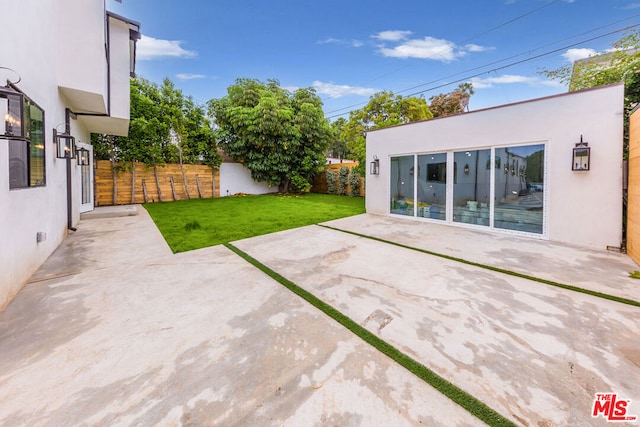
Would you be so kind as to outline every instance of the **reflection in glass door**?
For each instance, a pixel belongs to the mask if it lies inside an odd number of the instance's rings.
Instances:
[[[490,187],[491,165],[491,149],[471,150],[454,153],[454,174],[453,197],[453,222],[485,226],[490,226]]]
[[[90,211],[94,209],[93,192],[93,168],[94,164],[93,159],[93,146],[86,144],[88,145],[80,145],[89,151],[88,155],[90,164],[85,166],[80,166],[80,189],[81,203],[79,209],[80,213]]]
[[[446,220],[446,191],[447,159],[446,153],[433,153],[435,154],[418,155],[418,163],[417,196],[418,200],[417,209],[417,216],[427,218],[442,220]]]
[[[414,155],[407,156],[391,157],[390,182],[390,213],[402,215],[414,216]]]
[[[498,228],[543,234],[544,190],[544,144],[495,148],[496,163],[501,162],[501,168],[496,170],[495,179],[495,198],[494,227]]]

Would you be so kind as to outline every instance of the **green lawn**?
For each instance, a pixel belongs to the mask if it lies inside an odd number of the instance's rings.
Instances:
[[[276,194],[255,196],[235,196],[211,199],[196,199],[162,203],[153,203],[144,205],[163,235],[173,252],[181,252],[225,243],[246,238],[364,213],[364,198],[321,194],[287,195]]]

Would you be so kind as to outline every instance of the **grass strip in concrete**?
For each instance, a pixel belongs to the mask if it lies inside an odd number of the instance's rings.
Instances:
[[[436,373],[380,338],[353,320],[293,282],[287,279],[238,248],[229,243],[224,243],[226,247],[282,285],[345,327],[359,337],[449,398],[485,423],[490,426],[516,426],[513,422],[503,416],[478,399],[454,385]]]
[[[372,240],[419,252],[457,262],[472,266],[477,267],[512,276],[522,278],[552,286],[601,298],[637,307],[640,307],[640,302],[633,300],[604,293],[583,288],[533,276],[497,267],[475,262],[452,256],[431,251],[376,237],[317,223],[318,226]]]

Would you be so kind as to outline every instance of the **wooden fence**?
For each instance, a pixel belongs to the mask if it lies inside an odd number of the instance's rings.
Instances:
[[[631,114],[630,119],[629,155],[628,164],[628,188],[627,221],[627,252],[636,262],[640,263],[640,110],[637,110]]]
[[[117,196],[116,205],[151,202],[181,200],[191,198],[204,198],[219,197],[219,169],[203,165],[186,164],[182,166],[184,170],[184,180],[180,164],[169,164],[157,167],[158,183],[156,177],[153,166],[148,166],[143,163],[130,163],[125,166],[119,164],[115,174],[110,161],[96,161],[95,182],[96,206],[114,205],[114,177],[116,181]]]
[[[336,179],[338,173],[341,168],[345,166],[351,169],[356,166],[357,166],[357,162],[350,162],[348,163],[342,163],[330,164],[325,167],[324,171],[318,174],[314,179],[312,183],[312,187],[311,192],[318,193],[327,194],[328,190],[325,171],[328,170],[332,170],[336,175]],[[360,186],[359,190],[360,196],[365,196],[365,184],[364,179],[362,176],[360,179]]]

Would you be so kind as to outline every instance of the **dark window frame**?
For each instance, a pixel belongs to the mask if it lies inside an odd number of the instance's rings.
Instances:
[[[46,138],[45,134],[46,124],[46,115],[44,109],[13,84],[9,84],[10,87],[22,95],[23,101],[21,106],[23,117],[22,127],[20,136],[12,136],[4,139],[11,141],[19,141],[24,143],[24,150],[26,150],[26,158],[27,162],[26,169],[26,185],[12,185],[11,169],[9,165],[9,190],[18,190],[30,188],[38,188],[46,186]],[[42,124],[41,129],[37,129],[41,134],[42,140],[42,148],[35,147],[36,142],[33,137],[34,129],[30,129],[32,122],[30,115],[30,108],[25,108],[32,105],[42,112]],[[39,183],[32,182],[32,165],[33,151],[34,147],[42,151],[42,178]],[[10,156],[9,162],[10,164],[12,158]]]

